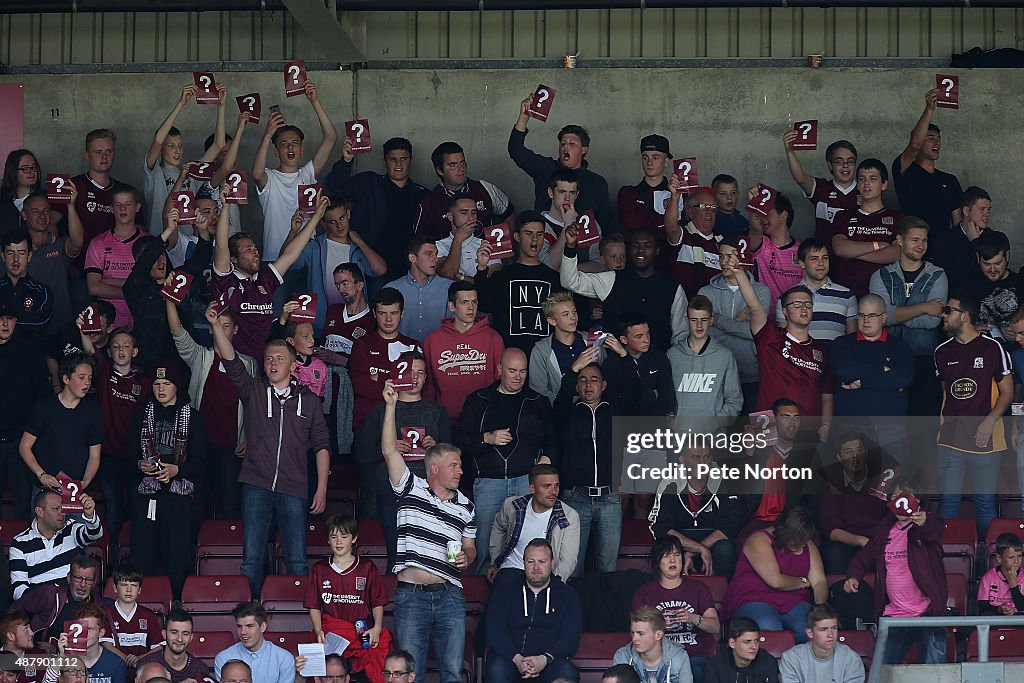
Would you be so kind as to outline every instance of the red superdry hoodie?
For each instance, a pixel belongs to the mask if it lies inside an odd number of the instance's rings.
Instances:
[[[504,347],[502,337],[490,327],[487,316],[479,316],[473,326],[465,333],[458,332],[451,317],[444,319],[440,328],[428,334],[424,344],[424,352],[428,362],[431,388],[436,394],[436,400],[444,406],[453,424],[458,420],[466,397],[473,392],[490,385],[499,378],[498,366]]]

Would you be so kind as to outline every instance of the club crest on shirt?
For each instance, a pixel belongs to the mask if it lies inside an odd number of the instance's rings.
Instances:
[[[31,309],[33,305],[34,301],[31,297],[26,297],[23,302],[24,308],[26,311],[31,310]]]
[[[142,618],[140,618],[138,624],[139,622],[139,628],[143,630],[149,629],[148,628],[148,619]]]
[[[486,210],[486,206],[484,202],[482,200],[478,200],[476,203],[476,207],[478,211],[484,211]]]
[[[366,330],[360,327],[358,327],[353,330],[352,334],[353,340],[361,338],[366,334]]]
[[[357,591],[361,591],[365,589],[366,583],[366,577],[355,577],[355,587]]]
[[[137,385],[133,385],[131,389],[132,396],[133,395],[137,397],[141,395],[141,386]]]
[[[974,360],[974,366],[972,366],[976,369],[984,369],[984,361],[983,357],[976,357]]]
[[[261,285],[257,285],[257,289],[259,293],[263,295],[267,295],[267,292],[265,288]]]
[[[819,362],[823,362],[823,355],[821,351],[816,349],[812,349],[812,355],[815,361]]]

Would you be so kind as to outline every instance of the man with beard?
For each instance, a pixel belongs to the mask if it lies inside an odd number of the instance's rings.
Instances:
[[[163,634],[165,641],[164,647],[153,650],[139,659],[136,665],[140,672],[147,664],[155,664],[165,667],[172,683],[183,683],[187,681],[200,682],[211,676],[210,670],[204,661],[187,652],[193,637],[193,621],[191,615],[181,608],[174,608],[167,615]]]
[[[75,612],[81,604],[93,601],[93,591],[97,579],[99,562],[95,557],[87,555],[77,555],[71,561],[66,578],[44,584],[26,592],[13,603],[13,607],[24,611],[29,617],[31,628],[38,641],[57,640],[64,630],[64,623],[74,618]]]
[[[536,342],[550,335],[550,326],[543,311],[543,304],[551,295],[563,289],[557,271],[542,262],[540,258],[544,245],[545,221],[542,215],[535,211],[525,211],[516,216],[517,228],[512,237],[519,246],[516,262],[493,272],[488,268],[492,247],[489,241],[482,242],[477,255],[475,283],[480,301],[480,310],[492,315],[493,326],[502,336],[506,348],[519,348],[528,356]]]
[[[478,233],[483,226],[478,219],[478,212],[474,199],[468,195],[456,194],[450,198],[446,215],[451,227],[449,234],[436,242],[438,253],[437,274],[450,280],[472,280],[477,271],[476,266],[476,257],[484,240]],[[501,261],[497,259],[488,261],[487,273],[501,267]]]
[[[1003,232],[988,230],[975,241],[976,257],[980,272],[976,271],[969,281],[967,290],[979,305],[978,325],[980,331],[986,331],[996,338],[1012,342],[1014,336],[1009,328],[1010,319],[1019,307],[1019,302],[1024,301],[1021,292],[1022,279],[1018,274],[1009,270],[1010,251],[1008,236]]]

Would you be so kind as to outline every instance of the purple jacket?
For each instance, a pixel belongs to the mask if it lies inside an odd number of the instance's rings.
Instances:
[[[923,527],[911,526],[908,537],[908,563],[912,570],[912,575],[921,592],[929,598],[931,603],[928,616],[944,616],[946,612],[948,590],[943,562],[942,536],[945,525],[942,518],[929,514]],[[873,567],[876,573],[875,588],[875,615],[881,615],[888,600],[886,585],[885,549],[890,531],[896,520],[890,512],[874,529],[869,535],[871,539],[857,554],[851,562],[848,571],[848,576],[862,580],[865,574]]]

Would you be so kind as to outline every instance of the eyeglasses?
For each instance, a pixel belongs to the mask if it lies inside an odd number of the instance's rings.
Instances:
[[[384,679],[398,678],[409,674],[409,671],[396,671],[394,672],[386,670],[381,671]]]
[[[864,321],[870,321],[877,318],[882,317],[885,313],[858,313],[858,318]]]
[[[942,307],[942,312],[944,315],[948,315],[955,311],[958,312],[964,312],[964,309],[947,305]]]
[[[813,309],[813,302],[809,301],[796,301],[785,304],[786,307],[791,306],[798,309]]]
[[[23,166],[17,167],[17,171],[21,172],[26,174],[34,172],[38,172],[40,167],[36,164],[37,165],[33,165]]]
[[[349,675],[345,674],[343,675],[336,675],[338,676],[330,675],[320,676],[320,680],[335,681],[343,681],[347,679]]]
[[[836,166],[855,166],[857,162],[856,157],[851,159],[834,159],[830,162]]]
[[[691,208],[695,208],[700,210],[709,211],[714,211],[719,209],[718,204],[704,204],[703,203],[699,204],[691,205]]]
[[[71,576],[71,580],[78,583],[87,584],[91,584],[95,583],[95,577],[88,577],[72,574]]]

